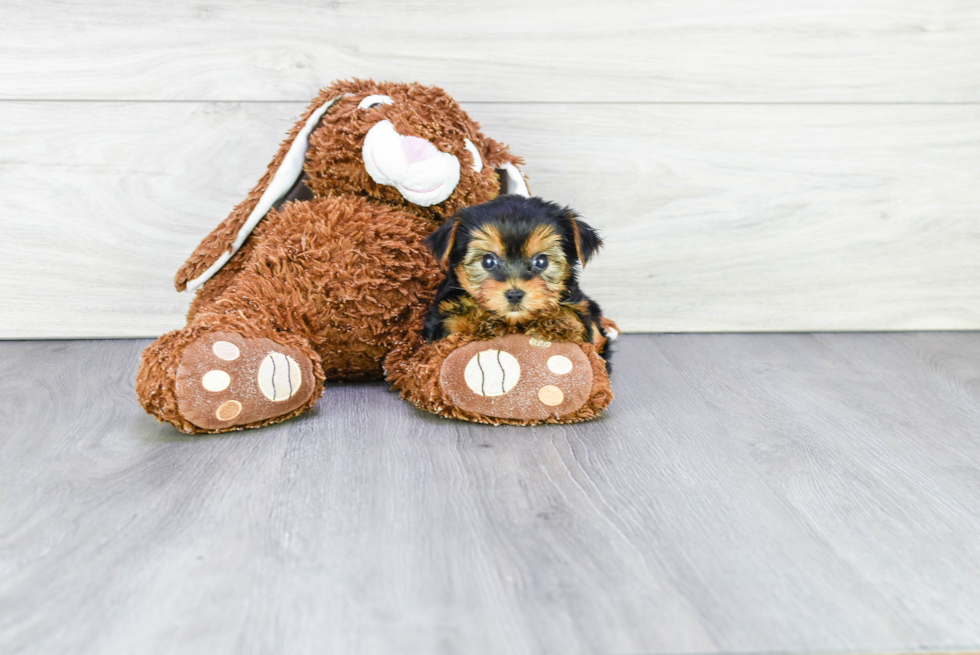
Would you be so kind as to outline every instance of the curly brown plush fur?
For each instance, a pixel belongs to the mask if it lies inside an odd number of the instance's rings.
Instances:
[[[541,423],[577,423],[595,418],[601,414],[612,401],[613,397],[605,362],[591,343],[574,344],[584,352],[592,369],[592,386],[584,403],[569,414],[530,419],[495,417],[479,412],[467,411],[454,402],[441,383],[442,368],[447,358],[457,350],[470,343],[482,341],[469,335],[455,334],[430,344],[417,335],[409,342],[397,346],[385,360],[385,374],[393,388],[399,391],[402,397],[420,409],[447,418],[459,419],[492,425],[537,425]],[[488,347],[493,345],[493,341],[485,341]],[[512,334],[520,333],[515,329]]]
[[[496,340],[484,341],[470,335],[454,334],[435,342],[428,343],[416,332],[410,340],[397,346],[385,360],[386,378],[402,397],[420,409],[445,417],[493,425],[506,424],[527,426],[545,423],[577,423],[598,417],[614,399],[604,359],[598,353],[594,345],[589,343],[573,344],[583,351],[592,369],[592,383],[584,403],[571,413],[531,419],[499,417],[460,408],[441,383],[442,370],[447,358],[460,348],[476,341],[492,348]],[[509,334],[521,334],[516,326]],[[604,318],[606,325],[611,327],[615,324]]]
[[[231,245],[270,182],[303,125],[318,107],[339,96],[344,96],[328,110],[310,136],[304,169],[313,199],[290,202],[268,213],[226,265],[200,288],[189,312],[187,327],[165,334],[143,352],[136,388],[138,397],[146,411],[186,432],[219,432],[281,421],[311,408],[322,393],[322,381],[375,379],[382,376],[382,361],[389,352],[406,343],[432,300],[440,277],[438,266],[423,244],[424,238],[457,209],[496,198],[501,188],[494,168],[522,162],[503,146],[488,138],[444,91],[435,87],[354,80],[339,82],[323,90],[291,131],[256,187],[202,243],[178,272],[174,283],[179,291],[209,268]],[[291,411],[239,425],[232,419],[216,428],[206,429],[192,423],[181,409],[190,399],[176,384],[188,348],[208,333],[233,333],[244,338],[239,361],[261,361],[263,338],[291,348],[297,358],[307,357],[316,382],[312,395]],[[381,120],[390,120],[399,134],[427,140],[439,150],[459,158],[461,180],[446,200],[424,208],[407,200],[394,187],[376,183],[365,169],[361,148],[368,130]],[[244,382],[234,379],[214,386],[215,398],[230,398]],[[365,110],[357,106],[368,95],[388,95],[394,102]],[[480,151],[484,166],[477,172],[466,138]],[[215,358],[212,366],[221,372],[221,358]],[[207,368],[210,361],[192,363]]]

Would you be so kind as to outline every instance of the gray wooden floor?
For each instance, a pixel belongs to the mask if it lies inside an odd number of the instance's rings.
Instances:
[[[0,653],[550,653],[558,654],[882,652],[980,648],[980,333],[908,333],[904,334],[634,335],[624,337],[617,356],[616,401],[605,419],[575,427],[492,428],[431,418],[400,401],[381,384],[331,386],[314,413],[280,426],[219,436],[184,436],[150,418],[137,406],[132,389],[136,360],[146,341],[4,342],[0,351]]]

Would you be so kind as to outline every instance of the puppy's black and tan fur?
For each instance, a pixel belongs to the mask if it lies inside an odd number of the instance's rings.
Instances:
[[[611,352],[599,305],[587,297],[579,288],[576,265],[585,265],[602,245],[599,235],[572,210],[535,197],[505,195],[483,204],[462,209],[428,237],[427,243],[447,274],[426,317],[423,335],[430,343],[459,332],[483,339],[519,332],[551,341],[591,342],[608,363]]]

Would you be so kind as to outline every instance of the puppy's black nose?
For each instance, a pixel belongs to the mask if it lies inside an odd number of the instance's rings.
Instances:
[[[524,291],[516,288],[512,288],[503,293],[508,302],[515,305],[521,302],[525,295]]]

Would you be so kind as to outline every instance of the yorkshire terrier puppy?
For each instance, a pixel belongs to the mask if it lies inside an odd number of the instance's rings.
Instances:
[[[431,343],[453,334],[465,334],[485,339],[518,332],[549,341],[591,342],[608,364],[610,356],[609,337],[599,305],[587,297],[579,288],[576,265],[584,266],[603,244],[598,234],[571,209],[534,197],[504,195],[486,203],[462,209],[428,237],[426,243],[447,273],[426,318],[422,335]]]

